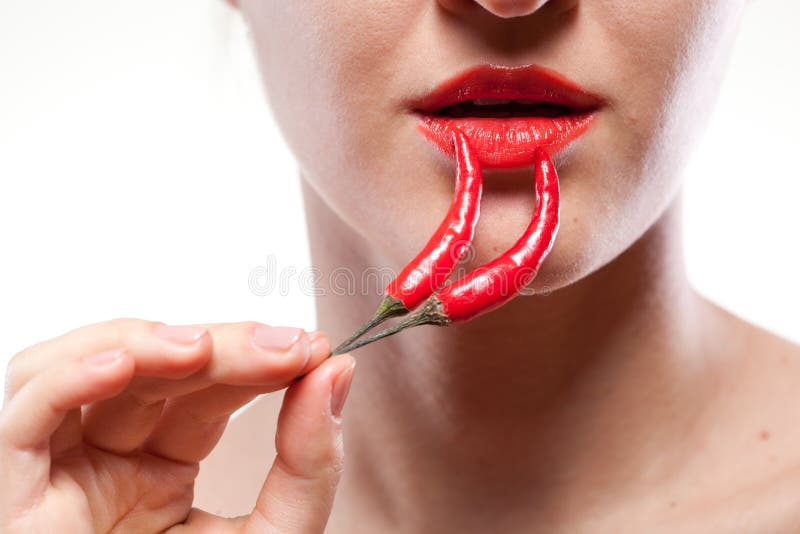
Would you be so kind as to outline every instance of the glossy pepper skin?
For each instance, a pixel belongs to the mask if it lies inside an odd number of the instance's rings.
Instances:
[[[536,275],[540,266],[552,248],[560,225],[560,196],[558,178],[555,167],[548,153],[539,147],[534,153],[535,167],[534,176],[537,201],[530,223],[523,234],[512,247],[496,258],[455,281],[446,285],[437,293],[428,298],[417,311],[394,326],[383,330],[374,335],[337,348],[334,354],[350,351],[411,327],[426,324],[445,326],[455,322],[465,321],[498,308],[516,296]]]
[[[335,349],[334,353],[353,342],[367,331],[391,317],[402,316],[417,307],[445,283],[459,261],[467,251],[472,241],[480,214],[480,206],[483,188],[482,171],[477,154],[465,135],[459,129],[453,129],[452,136],[457,165],[454,197],[447,213],[437,229],[423,248],[387,286],[384,291],[385,296],[371,319],[362,325],[346,340]]]
[[[514,298],[536,275],[541,264],[549,253],[554,243],[560,223],[560,202],[558,178],[553,162],[545,151],[539,147],[535,154],[535,183],[537,202],[531,221],[522,236],[503,254],[443,288],[434,298],[441,302],[443,313],[452,321],[464,321],[497,308]]]
[[[482,172],[476,153],[463,133],[456,129],[453,134],[457,166],[457,174],[454,198],[447,214],[438,228],[420,252],[385,289],[385,294],[400,300],[407,310],[412,310],[424,301],[445,283],[457,264],[466,252],[473,239],[480,212],[480,205],[482,194]]]

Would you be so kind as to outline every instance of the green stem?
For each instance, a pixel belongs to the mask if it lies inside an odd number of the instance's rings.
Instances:
[[[333,351],[331,355],[342,353],[341,349],[352,343],[366,332],[388,319],[392,317],[405,315],[410,312],[399,299],[386,294],[372,318],[361,326],[348,338],[343,342]]]
[[[423,305],[420,310],[406,318],[394,326],[387,328],[369,337],[350,343],[343,343],[333,351],[332,355],[341,354],[346,352],[350,352],[366,345],[397,333],[408,328],[422,325],[431,324],[441,326],[447,326],[452,321],[443,313],[441,302],[434,296],[429,299]]]

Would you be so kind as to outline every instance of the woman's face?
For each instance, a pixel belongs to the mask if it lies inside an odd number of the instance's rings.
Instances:
[[[454,164],[417,129],[419,117],[409,104],[455,75],[478,64],[515,65],[535,64],[556,71],[603,100],[589,129],[555,157],[561,183],[561,229],[552,252],[534,283],[534,289],[557,289],[582,278],[622,253],[659,217],[678,191],[682,167],[711,109],[745,0],[479,0],[241,0],[241,7],[253,33],[268,101],[307,181],[331,209],[371,243],[381,260],[397,271],[418,251],[438,224],[452,199]],[[535,200],[531,168],[486,169],[482,213],[475,237],[475,263],[487,261],[512,244],[527,225]]]

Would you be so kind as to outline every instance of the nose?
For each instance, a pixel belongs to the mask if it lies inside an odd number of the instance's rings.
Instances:
[[[443,7],[451,11],[472,7],[476,4],[496,16],[503,18],[521,17],[532,14],[547,4],[551,0],[439,0]]]

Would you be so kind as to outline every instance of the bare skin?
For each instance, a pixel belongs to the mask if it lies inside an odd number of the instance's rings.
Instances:
[[[777,532],[763,526],[776,519],[790,533],[797,524],[800,496],[800,434],[795,425],[800,407],[795,385],[800,372],[799,349],[747,324],[698,297],[687,284],[681,268],[677,213],[670,209],[640,241],[601,271],[545,298],[524,298],[464,328],[430,329],[403,335],[359,352],[360,374],[348,408],[345,437],[348,466],[331,523],[333,532],[521,532],[562,530],[566,532],[649,532],[662,525],[686,523],[687,532],[726,532],[725,528],[704,531],[711,517],[723,518],[741,532],[741,517],[755,513],[755,532]],[[320,324],[342,336],[347,330],[341,302],[320,302]],[[312,239],[317,265],[341,262],[329,238]],[[777,495],[762,488],[792,473],[797,484],[791,494]],[[323,215],[311,215],[316,230],[334,223]],[[363,523],[363,510],[379,514],[378,524]],[[749,506],[729,506],[745,492],[750,492]],[[326,213],[310,198],[312,214]]]
[[[28,348],[15,355],[8,368],[6,393],[0,420],[0,531],[11,534],[35,532],[319,532],[326,524],[342,467],[341,410],[355,361],[347,354],[328,359],[330,345],[325,334],[249,323],[169,326],[158,322],[124,318],[86,326]],[[200,462],[215,448],[231,414],[260,394],[287,388],[275,435],[277,454],[258,494],[246,512],[233,520],[193,508],[194,483]]]
[[[574,285],[545,297],[523,298],[462,329],[428,327],[358,350],[359,372],[345,416],[346,466],[326,533],[410,532],[630,532],[735,533],[747,526],[750,532],[793,533],[800,524],[800,436],[795,423],[800,407],[795,389],[800,370],[800,348],[747,323],[700,297],[687,283],[682,266],[677,202],[637,243],[609,265]],[[254,406],[234,423],[234,433],[207,462],[211,472],[225,466],[228,478],[241,472],[242,492],[219,499],[201,477],[200,497],[234,512],[258,483],[230,458],[245,442],[266,444],[270,431],[252,432],[257,422],[269,421],[276,407],[268,401]],[[314,265],[358,264],[359,257],[329,244],[354,239],[306,186]],[[320,324],[339,338],[372,307],[376,298],[319,299]]]
[[[399,269],[424,241],[449,202],[452,168],[420,138],[405,102],[466,67],[477,63],[540,64],[560,71],[606,101],[591,131],[558,160],[562,197],[562,226],[554,247],[532,287],[546,296],[519,299],[485,317],[447,329],[421,328],[357,351],[360,369],[346,416],[347,465],[330,522],[330,532],[691,532],[796,532],[796,469],[800,436],[791,423],[799,412],[792,386],[798,373],[798,348],[729,314],[698,296],[686,280],[681,254],[679,210],[682,170],[715,100],[745,0],[518,0],[410,0],[380,5],[353,0],[292,3],[240,0],[239,6],[250,27],[268,101],[301,167],[314,265],[326,274],[343,265],[358,273],[381,265]],[[504,249],[525,225],[532,206],[527,169],[487,174],[473,264],[483,263]],[[318,325],[339,341],[373,312],[378,293],[337,296],[322,277]],[[320,146],[337,148],[320,157]]]
[[[537,63],[560,71],[605,100],[593,128],[557,160],[562,189],[562,226],[556,244],[533,286],[539,296],[520,298],[486,316],[448,328],[422,327],[358,350],[359,370],[343,418],[338,415],[354,361],[348,354],[326,359],[331,344],[323,333],[305,334],[294,348],[264,350],[253,344],[255,323],[171,329],[185,342],[164,340],[162,324],[125,319],[89,326],[19,352],[9,368],[9,387],[0,417],[0,479],[0,525],[4,533],[37,531],[371,533],[564,532],[796,533],[800,528],[800,432],[795,428],[800,402],[794,386],[800,374],[800,348],[733,316],[699,296],[687,282],[681,255],[680,201],[681,169],[713,101],[745,0],[408,0],[392,2],[242,0],[239,6],[251,29],[268,99],[301,168],[313,264],[327,274],[344,265],[357,273],[381,266],[401,267],[428,235],[451,199],[452,164],[422,139],[404,102],[467,66],[480,62]],[[495,256],[527,222],[533,202],[526,168],[486,174],[485,207],[478,227],[474,264]],[[317,304],[319,327],[338,343],[374,311],[380,288],[339,297],[323,275]],[[261,398],[224,430],[232,412],[262,392],[287,392]]]

